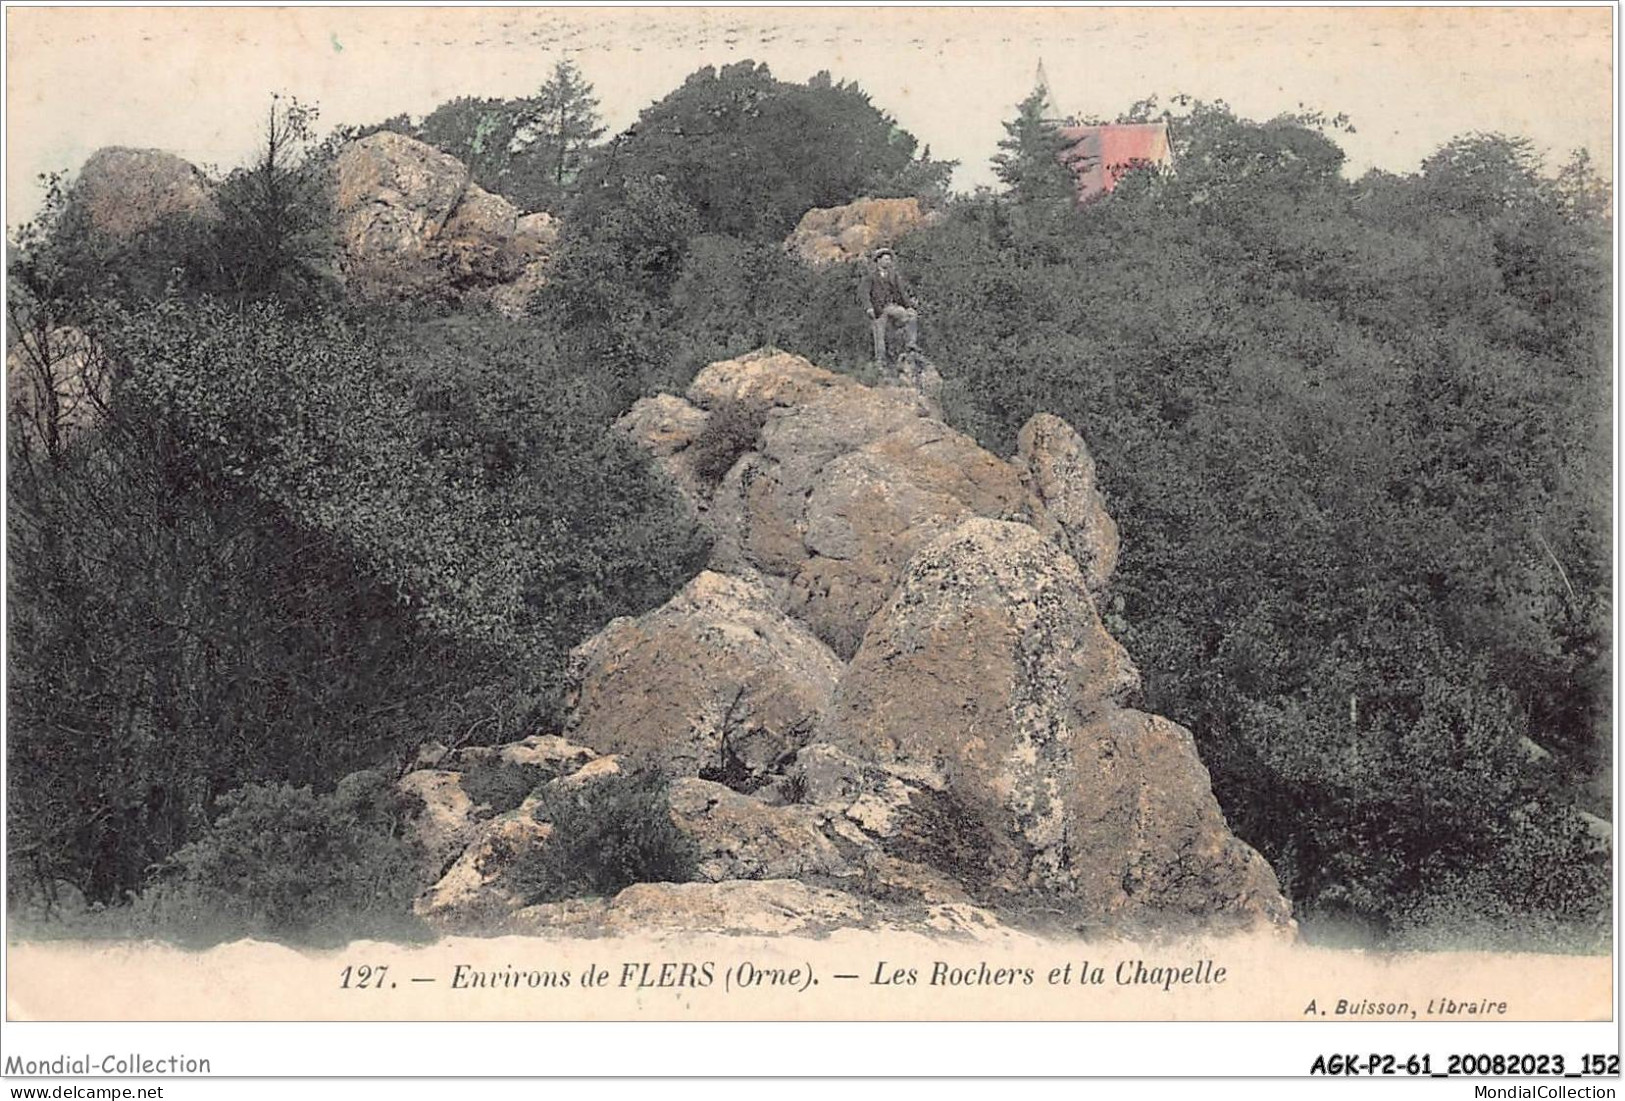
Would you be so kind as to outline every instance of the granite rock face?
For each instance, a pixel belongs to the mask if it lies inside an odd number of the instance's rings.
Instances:
[[[667,814],[693,856],[689,884],[637,884],[611,899],[532,905],[503,893],[502,845],[544,846],[552,836],[496,818],[469,842],[441,885],[456,905],[428,912],[497,914],[500,928],[537,933],[634,928],[807,933],[854,925],[975,935],[1036,914],[1069,931],[1296,929],[1269,864],[1229,831],[1189,731],[1138,709],[1139,672],[1103,623],[1098,606],[1117,560],[1117,536],[1084,441],[1063,420],[1040,414],[1021,431],[1015,457],[1001,460],[941,421],[932,403],[911,387],[871,388],[786,353],[769,350],[707,366],[684,394],[643,399],[618,424],[657,459],[713,534],[711,566],[662,608],[613,622],[576,650],[565,736],[591,760],[570,760],[582,777],[596,768],[660,769]]]
[[[974,862],[954,870],[960,878],[1007,897],[1035,893],[1068,901],[1076,918],[1089,925],[1155,923],[1159,917],[1232,925],[1287,922],[1289,913],[1268,865],[1229,833],[1190,733],[1168,720],[1132,709],[1140,682],[1132,660],[1104,629],[1080,568],[1056,544],[1024,525],[973,518],[917,553],[888,605],[873,621],[840,684],[825,737],[856,758],[872,760],[949,800],[975,829]]]
[[[1061,418],[1042,412],[1031,417],[1018,434],[1018,451],[1014,461],[1021,471],[1024,484],[1044,506],[1045,520],[1040,529],[1071,555],[1083,571],[1088,589],[1097,597],[1105,591],[1116,567],[1119,551],[1118,531],[1098,487],[1095,464],[1079,434]]]
[[[94,152],[82,166],[73,186],[72,202],[85,212],[93,229],[117,239],[127,239],[175,217],[210,219],[218,217],[211,183],[198,168],[176,155],[159,150],[106,147]]]
[[[557,239],[557,222],[547,213],[523,214],[506,199],[487,192],[471,181],[468,169],[458,159],[405,135],[384,131],[345,145],[334,164],[334,200],[341,270],[351,295],[373,301],[431,299],[487,306],[515,316],[522,314],[530,294],[544,283],[546,262]]]
[[[918,198],[863,199],[841,206],[808,210],[785,242],[786,250],[811,267],[821,267],[863,258],[876,248],[893,245],[908,233],[941,220],[941,213],[923,210]]]
[[[602,753],[619,753],[640,764],[657,766],[670,776],[714,778],[748,790],[764,783],[812,734],[816,721],[827,709],[841,666],[826,646],[778,607],[770,590],[755,580],[705,571],[661,608],[638,619],[620,618],[577,649],[568,736]]]
[[[719,571],[776,578],[791,596],[787,609],[844,659],[854,654],[867,623],[889,596],[910,556],[925,542],[972,515],[1036,521],[1043,505],[1024,485],[1019,468],[998,459],[935,418],[933,404],[911,387],[871,388],[785,352],[766,352],[709,365],[688,388],[687,402],[669,395],[640,402],[621,422],[622,428],[651,450],[710,525],[715,542],[712,566]],[[689,457],[723,407],[747,402],[765,407],[765,419],[754,445],[743,453],[715,487],[702,484]]]

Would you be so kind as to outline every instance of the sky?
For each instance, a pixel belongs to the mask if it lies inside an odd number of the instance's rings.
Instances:
[[[1242,115],[1261,119],[1300,107],[1350,115],[1357,132],[1337,135],[1353,175],[1374,167],[1405,173],[1454,135],[1494,130],[1529,137],[1554,166],[1582,145],[1612,174],[1612,9],[1594,8],[1176,8],[469,8],[294,7],[290,8],[7,8],[6,222],[14,227],[38,209],[40,172],[75,168],[102,145],[164,148],[206,167],[229,169],[252,155],[256,124],[274,92],[320,105],[322,126],[372,122],[403,112],[419,117],[456,95],[516,97],[537,89],[560,57],[570,57],[594,86],[612,134],[701,65],[754,59],[783,79],[804,80],[821,69],[854,81],[938,157],[959,160],[956,189],[994,182],[989,159],[1042,61],[1060,112],[1111,117],[1149,94],[1225,99]]]

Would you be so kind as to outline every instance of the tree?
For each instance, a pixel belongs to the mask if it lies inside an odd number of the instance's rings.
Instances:
[[[1026,203],[1071,199],[1075,193],[1075,184],[1071,172],[1060,159],[1068,146],[1052,119],[1054,112],[1046,89],[1040,84],[1018,106],[1015,118],[1002,124],[1007,136],[998,143],[1002,152],[993,157],[995,172],[1017,202]]]
[[[465,162],[475,183],[485,189],[503,195],[525,210],[559,210],[571,195],[589,150],[604,132],[598,117],[598,103],[592,88],[573,63],[566,59],[558,61],[551,75],[534,96],[509,99],[461,97],[436,107],[417,128],[407,127],[403,131]],[[368,129],[400,128],[398,119]]]
[[[214,232],[214,279],[204,280],[204,289],[238,298],[276,297],[291,305],[307,304],[331,280],[328,264],[332,251],[331,207],[324,161],[312,154],[318,109],[292,98],[273,96],[264,120],[259,151],[252,163],[231,173],[214,194],[221,215]]]
[[[435,108],[416,129],[416,138],[461,160],[468,168],[475,183],[488,190],[501,192],[504,178],[510,169],[516,141],[526,121],[526,101],[470,97],[461,97]]]
[[[916,139],[873,105],[861,88],[820,73],[804,85],[776,80],[766,66],[744,61],[718,69],[708,66],[688,76],[683,85],[643,112],[635,125],[599,149],[582,176],[580,202],[588,219],[617,203],[628,179],[662,177],[697,214],[696,232],[780,241],[809,208],[845,204],[857,198],[941,193],[953,166],[920,153]]]
[[[522,123],[517,138],[519,147],[500,185],[502,192],[526,210],[559,210],[572,193],[591,146],[604,134],[592,86],[569,59],[561,59],[537,94],[524,102]]]

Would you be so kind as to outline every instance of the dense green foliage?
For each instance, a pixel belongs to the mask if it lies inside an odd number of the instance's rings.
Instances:
[[[853,292],[847,272],[812,277],[784,254],[779,244],[809,207],[841,205],[863,196],[940,195],[953,165],[917,151],[917,142],[854,86],[819,74],[805,85],[776,80],[764,65],[742,62],[717,70],[707,66],[643,113],[636,124],[595,151],[586,164],[536,313],[564,337],[573,358],[611,373],[628,396],[683,382],[709,357],[782,341],[804,347],[845,340]]]
[[[900,252],[915,277],[943,374],[958,384],[964,418],[995,450],[1008,450],[1022,421],[1042,409],[1068,417],[1095,449],[1125,551],[1114,587],[1128,647],[1146,673],[1149,705],[1194,729],[1232,825],[1271,859],[1303,911],[1394,934],[1445,899],[1471,899],[1563,920],[1607,918],[1606,870],[1573,806],[1607,815],[1607,776],[1609,225],[1595,216],[1595,184],[1577,168],[1554,181],[1541,177],[1523,142],[1476,135],[1444,148],[1412,176],[1342,180],[1338,146],[1304,119],[1251,124],[1212,104],[1173,119],[1177,173],[1133,176],[1109,202],[1037,215],[999,201],[965,202],[945,227],[909,240]]]
[[[571,62],[562,59],[535,95],[507,100],[462,97],[440,106],[415,127],[394,122],[384,126],[413,136],[464,161],[477,184],[510,199],[523,210],[559,210],[568,203],[590,148],[602,134],[592,87]]]
[[[205,836],[181,848],[171,859],[176,873],[160,890],[169,928],[191,940],[251,936],[303,943],[344,943],[351,938],[411,935],[410,905],[416,882],[416,855],[402,835],[406,809],[388,776],[372,770],[347,775],[329,795],[315,795],[310,788],[281,784],[249,785],[219,798],[221,813]]]
[[[292,320],[268,303],[239,308],[167,300],[137,315],[109,310],[91,328],[118,367],[100,429],[51,456],[30,448],[31,433],[12,434],[12,790],[24,837],[57,855],[62,873],[100,898],[135,886],[147,865],[199,830],[213,798],[246,780],[320,781],[426,738],[459,739],[473,723],[493,738],[554,717],[567,649],[611,617],[655,605],[694,571],[705,547],[679,504],[628,442],[609,432],[604,395],[588,384],[557,378],[531,342],[504,338],[498,325],[366,331],[332,316]]]
[[[665,778],[654,772],[612,775],[583,784],[546,786],[541,790],[534,817],[553,826],[547,842],[523,856],[511,872],[515,891],[530,904],[582,897],[610,897],[632,884],[647,882],[681,883],[693,880],[697,858],[691,840],[672,822]]]
[[[641,113],[637,123],[596,152],[583,173],[577,217],[591,224],[621,203],[621,193],[631,180],[663,179],[676,199],[694,212],[696,231],[775,241],[782,239],[809,208],[838,205],[862,196],[941,194],[953,165],[918,153],[915,139],[874,106],[860,88],[821,72],[804,85],[775,79],[766,66],[744,61],[717,70],[709,66],[690,75],[683,85]]]
[[[161,859],[204,834],[222,795],[248,782],[324,786],[353,769],[401,760],[420,740],[501,740],[555,722],[567,651],[610,618],[655,606],[695,571],[706,549],[692,520],[643,455],[608,427],[622,406],[600,377],[564,365],[534,328],[487,319],[424,321],[362,314],[306,294],[304,281],[274,274],[223,286],[198,277],[213,240],[256,240],[278,207],[266,201],[223,203],[216,223],[162,225],[126,241],[99,239],[63,192],[10,274],[13,361],[47,378],[66,324],[90,337],[93,363],[64,362],[96,398],[73,419],[55,402],[13,410],[10,443],[10,775],[12,871],[47,883],[62,878],[101,902],[138,890]],[[320,205],[289,213],[284,228],[297,237]],[[289,250],[283,276],[306,270],[297,250]],[[264,179],[239,193],[264,197]]]
[[[992,157],[996,174],[1014,199],[1024,204],[1071,200],[1075,192],[1075,184],[1071,171],[1060,159],[1067,146],[1051,121],[1055,114],[1046,89],[1038,87],[1018,105],[1016,118],[1004,124],[1006,137],[999,142],[1001,152]]]

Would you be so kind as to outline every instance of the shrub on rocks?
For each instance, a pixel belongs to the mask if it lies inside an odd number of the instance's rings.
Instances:
[[[609,897],[636,883],[683,883],[695,879],[696,854],[691,841],[673,822],[669,807],[667,779],[659,771],[612,773],[585,784],[552,784],[541,793],[533,816],[554,826],[548,841],[527,853],[513,871],[513,883],[528,905],[588,896]]]

